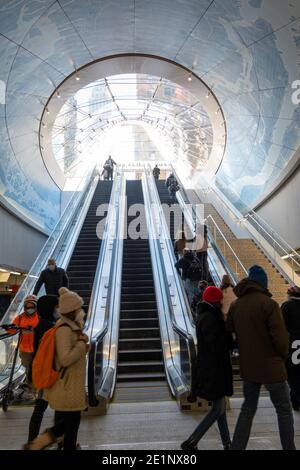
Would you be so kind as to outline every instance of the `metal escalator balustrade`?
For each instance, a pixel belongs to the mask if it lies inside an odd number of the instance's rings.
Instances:
[[[143,382],[164,381],[165,379],[160,333],[155,292],[148,237],[146,227],[140,226],[140,239],[134,240],[130,239],[130,234],[124,241],[122,278],[119,349],[117,382]],[[144,204],[141,181],[127,181],[126,193],[128,208],[134,204]],[[137,217],[128,215],[127,224],[127,229],[132,221]]]
[[[4,316],[0,323],[11,323],[14,318],[22,312],[24,300],[27,295],[31,293],[38,278],[41,272],[45,267],[49,258],[55,258],[60,266],[66,267],[64,260],[69,260],[69,253],[73,248],[72,242],[68,243],[68,241],[76,236],[77,224],[80,224],[81,214],[85,211],[86,201],[90,200],[91,196],[94,192],[98,179],[97,172],[94,170],[80,181],[77,188],[64,210],[60,218],[39,254]],[[15,345],[17,340],[17,336],[7,335],[1,335],[3,339],[0,343],[0,394],[4,391],[7,385],[13,359]],[[14,375],[14,382],[21,380],[24,376],[25,370],[18,359],[16,365]],[[43,292],[43,289],[41,289],[40,296]]]
[[[100,205],[109,203],[111,195],[112,185],[112,181],[99,181],[95,190],[93,197],[83,224],[72,255],[67,269],[67,273],[70,281],[69,288],[77,292],[84,300],[84,308],[87,313],[88,306],[93,286],[96,269],[102,241],[102,234],[97,233],[97,225],[105,218],[107,214],[100,216],[96,215],[97,209]]]
[[[195,330],[190,309],[182,283],[175,268],[175,258],[164,208],[161,204],[151,169],[145,170],[142,182],[144,191],[146,215],[156,294],[163,349],[163,353],[166,376],[171,391],[177,400],[182,409],[190,409],[191,405],[186,399],[192,388],[193,374],[196,358],[196,341]],[[176,224],[181,225],[180,220],[176,218]],[[203,402],[197,405],[202,406]]]

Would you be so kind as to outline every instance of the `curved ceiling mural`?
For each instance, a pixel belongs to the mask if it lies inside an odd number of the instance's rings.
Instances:
[[[0,192],[7,202],[49,231],[59,214],[60,192],[45,168],[40,152],[38,136],[40,119],[47,99],[65,78],[87,63],[109,55],[128,53],[153,54],[176,62],[190,69],[212,89],[222,107],[227,125],[227,145],[223,162],[217,174],[216,183],[237,206],[252,204],[288,171],[299,145],[299,133],[300,107],[292,102],[292,83],[299,78],[300,20],[300,2],[296,0],[285,2],[281,0],[106,0],[23,0],[0,2],[0,79],[6,86],[5,97],[0,92],[0,133],[1,137],[0,170]]]

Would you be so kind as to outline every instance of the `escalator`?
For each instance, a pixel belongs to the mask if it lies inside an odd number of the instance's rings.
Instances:
[[[129,234],[124,240],[123,253],[122,281],[120,319],[117,383],[114,399],[120,401],[163,399],[169,399],[169,394],[165,378],[163,357],[157,306],[148,237],[146,225],[138,227],[140,239],[131,239]],[[144,204],[143,192],[141,181],[126,181],[126,192],[128,208],[135,204]],[[138,215],[127,217],[127,231],[130,224]]]
[[[169,194],[168,189],[165,183],[165,180],[155,180],[160,200],[161,204],[168,205],[169,205],[170,201],[170,197]],[[170,238],[172,240],[173,246],[177,233],[178,232],[174,230],[174,213],[172,210],[170,213],[169,223],[170,237]],[[182,230],[184,218],[182,217],[181,226]]]
[[[102,237],[102,233],[98,233],[99,239],[96,231],[99,222],[106,217],[106,213],[102,216],[96,216],[97,207],[102,204],[109,204],[113,181],[99,181],[96,188],[78,238],[67,269],[67,273],[69,278],[69,288],[77,293],[83,298],[84,302],[83,308],[87,314],[89,301],[93,286],[96,269],[101,246]]]

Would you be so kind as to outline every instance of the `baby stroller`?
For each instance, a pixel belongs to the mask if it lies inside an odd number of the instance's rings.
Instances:
[[[13,390],[14,385],[13,381],[16,364],[19,348],[21,336],[21,331],[31,331],[31,328],[25,328],[19,327],[14,324],[4,324],[0,327],[8,331],[13,329],[17,333],[12,333],[8,335],[7,333],[0,336],[0,340],[4,340],[10,337],[14,334],[18,334],[18,339],[13,353],[13,357],[10,372],[8,383],[3,393],[1,403],[3,411],[6,412],[9,405],[13,402],[15,398]]]

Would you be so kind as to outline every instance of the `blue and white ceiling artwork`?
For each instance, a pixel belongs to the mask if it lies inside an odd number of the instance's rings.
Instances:
[[[58,85],[75,70],[93,61],[107,56],[126,53],[150,54],[174,61],[192,70],[211,88],[222,107],[227,127],[227,143],[224,158],[216,177],[216,183],[237,206],[252,205],[287,172],[299,147],[300,106],[292,102],[292,84],[300,78],[300,0],[147,0],[0,0],[0,79],[6,86],[5,96],[0,93],[0,195],[10,204],[49,232],[60,214],[60,191],[46,170],[39,147],[39,130],[40,120],[45,104]]]

